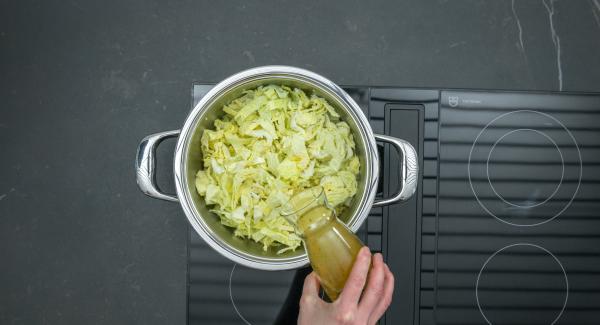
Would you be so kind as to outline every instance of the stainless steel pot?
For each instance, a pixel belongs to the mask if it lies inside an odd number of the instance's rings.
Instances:
[[[309,263],[304,249],[277,255],[275,249],[264,252],[260,244],[233,236],[232,230],[220,223],[219,217],[209,211],[202,198],[198,195],[194,185],[196,172],[203,167],[200,141],[202,130],[213,127],[213,121],[223,115],[222,109],[223,105],[240,96],[243,91],[267,84],[283,84],[316,93],[333,105],[352,129],[361,166],[358,183],[358,190],[349,209],[340,217],[352,231],[357,231],[367,216],[372,206],[383,206],[407,199],[412,196],[416,189],[418,176],[418,168],[416,151],[408,142],[392,137],[374,134],[366,118],[357,104],[348,94],[333,82],[315,73],[302,69],[285,66],[264,66],[240,72],[222,81],[206,94],[188,116],[181,130],[168,131],[150,135],[143,139],[138,148],[136,161],[137,183],[142,192],[152,197],[180,203],[190,223],[201,237],[214,249],[230,260],[248,267],[266,270],[283,270],[301,267]],[[401,190],[392,197],[377,201],[374,200],[379,176],[379,160],[375,140],[390,143],[402,153]],[[163,139],[179,136],[174,157],[174,172],[177,196],[172,196],[161,192],[155,184],[155,150]]]

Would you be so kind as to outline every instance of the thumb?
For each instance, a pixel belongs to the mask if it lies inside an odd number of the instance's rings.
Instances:
[[[310,274],[306,276],[305,281],[304,279],[303,291],[302,295],[305,296],[313,296],[318,297],[319,295],[319,288],[320,284],[318,279],[315,273],[311,272]]]

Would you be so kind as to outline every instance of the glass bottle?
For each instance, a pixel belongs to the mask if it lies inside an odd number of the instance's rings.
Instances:
[[[335,211],[327,202],[323,188],[319,186],[308,189],[293,196],[283,209],[282,215],[293,224],[303,241],[311,266],[319,278],[325,292],[331,301],[335,301],[341,292],[348,277],[360,248],[364,245],[356,235],[342,222],[337,217]]]

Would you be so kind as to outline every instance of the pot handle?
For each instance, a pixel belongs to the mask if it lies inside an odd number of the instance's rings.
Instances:
[[[373,206],[382,206],[392,204],[400,201],[404,201],[408,199],[415,193],[418,179],[418,171],[417,154],[413,146],[408,141],[385,135],[374,134],[374,136],[377,141],[386,142],[392,145],[402,153],[401,178],[401,187],[398,193],[389,198],[377,200],[373,203]]]
[[[156,149],[161,142],[166,139],[179,136],[180,130],[173,130],[152,134],[145,137],[140,143],[138,147],[135,166],[137,182],[138,186],[143,193],[151,197],[168,201],[177,202],[179,201],[176,196],[165,194],[160,191],[156,183],[156,173],[155,169],[156,161]]]

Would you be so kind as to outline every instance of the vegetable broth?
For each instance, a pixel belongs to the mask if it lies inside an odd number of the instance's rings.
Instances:
[[[299,217],[297,224],[298,228],[303,234],[303,241],[309,257],[310,263],[313,269],[319,277],[321,284],[327,295],[332,301],[336,300],[343,288],[359,251],[363,244],[358,237],[336,218],[332,210],[324,206],[316,206]]]

